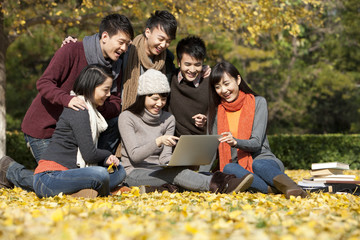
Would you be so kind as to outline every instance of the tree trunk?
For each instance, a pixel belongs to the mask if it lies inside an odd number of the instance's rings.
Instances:
[[[6,153],[6,106],[5,97],[6,81],[5,60],[6,52],[8,45],[8,40],[6,35],[4,32],[4,16],[1,10],[1,4],[0,6],[0,157],[4,156]]]

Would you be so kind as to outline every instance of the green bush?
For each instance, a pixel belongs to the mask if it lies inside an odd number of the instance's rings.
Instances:
[[[21,164],[23,164],[26,168],[30,169],[34,169],[37,165],[35,159],[32,155],[30,151],[27,147],[25,141],[23,133],[18,131],[14,131],[12,132],[7,132],[6,135],[7,139],[6,140],[6,154],[11,157],[16,161]]]
[[[271,148],[273,152],[284,164],[287,169],[311,169],[311,163],[320,162],[328,162],[337,161],[351,164],[350,165],[351,169],[360,169],[360,162],[359,158],[360,154],[360,135],[326,134],[328,135],[272,135],[268,136]],[[13,132],[7,132],[7,154],[23,165],[30,169],[34,169],[36,166],[36,162],[30,151],[26,146],[25,140],[22,132],[15,131]]]
[[[311,169],[311,163],[322,162],[332,162],[336,161],[350,164],[350,169],[360,169],[360,162],[359,158],[360,154],[360,135],[358,134],[351,135],[337,134],[327,134],[323,135],[273,135],[269,136],[269,140],[272,151],[278,158],[282,160],[287,169]]]

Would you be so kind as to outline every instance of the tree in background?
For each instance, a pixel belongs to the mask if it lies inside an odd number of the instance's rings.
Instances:
[[[269,104],[269,133],[355,133],[360,131],[359,114],[360,107],[359,91],[360,73],[359,69],[360,55],[360,19],[358,15],[360,7],[360,2],[352,0],[344,1],[323,1],[321,6],[313,5],[306,5],[307,11],[313,11],[312,16],[314,17],[311,22],[305,17],[296,17],[296,27],[291,28],[287,26],[275,34],[263,32],[258,36],[256,42],[246,43],[241,35],[234,35],[231,31],[218,33],[211,38],[210,49],[214,49],[213,54],[213,59],[224,58],[235,64],[244,73],[244,77],[258,93],[266,97]],[[298,1],[293,1],[286,6],[286,11],[298,11],[296,7],[305,7]],[[257,12],[264,12],[263,8]],[[292,3],[296,6],[289,7]],[[290,30],[295,29],[295,33]]]
[[[8,85],[11,95],[7,94],[7,102],[11,104],[15,115],[11,115],[7,118],[11,123],[15,122],[19,130],[20,124],[19,112],[23,116],[32,99],[36,95],[35,82],[47,65],[62,39],[66,33],[77,32],[75,33],[96,29],[98,26],[100,18],[109,13],[121,11],[132,8],[131,1],[125,0],[116,5],[112,5],[111,1],[63,0],[49,0],[51,1],[37,0],[7,1],[0,0],[0,113],[0,156],[4,155],[6,147],[6,136],[5,132],[6,126],[5,86]],[[5,55],[7,58],[7,65],[10,69],[11,83],[6,85],[5,60]],[[6,51],[14,45],[16,45],[15,49],[9,55]],[[132,14],[140,14],[136,9]],[[20,99],[15,105],[15,99]]]
[[[208,44],[209,54],[208,60],[211,65],[218,59],[226,58],[242,69],[250,83],[262,94],[269,98],[270,104],[270,109],[275,108],[274,113],[270,112],[270,120],[278,117],[282,120],[296,112],[296,105],[288,112],[289,105],[287,101],[294,89],[292,85],[294,73],[290,71],[286,72],[290,67],[296,66],[297,55],[293,58],[303,32],[303,26],[313,27],[322,25],[323,1],[315,0],[307,0],[287,1],[283,0],[235,1],[228,0],[218,1],[168,0],[122,1],[102,0],[98,1],[88,0],[54,0],[50,1],[36,0],[10,1],[0,1],[0,35],[1,39],[0,72],[0,86],[5,87],[5,53],[7,52],[8,91],[7,102],[9,109],[8,119],[12,128],[18,128],[24,114],[36,93],[35,82],[46,67],[53,54],[59,46],[64,36],[71,35],[81,37],[96,32],[101,17],[112,12],[119,12],[129,17],[138,33],[142,31],[146,20],[155,9],[167,9],[173,13],[179,21],[179,39],[189,33],[202,36]],[[0,123],[5,123],[5,106],[1,99],[5,99],[0,90],[0,107],[3,113]],[[4,146],[4,133],[0,133],[0,148]],[[169,48],[174,49],[176,43]]]

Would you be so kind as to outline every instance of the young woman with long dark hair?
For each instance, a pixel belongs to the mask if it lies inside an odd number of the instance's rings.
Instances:
[[[265,98],[257,95],[247,84],[241,76],[238,70],[229,62],[223,61],[213,66],[210,78],[210,95],[208,123],[208,132],[211,134],[221,134],[219,149],[219,169],[225,173],[234,174],[239,178],[252,172],[254,179],[250,189],[265,193],[281,191],[288,199],[291,195],[305,197],[307,194],[299,186],[284,173],[284,165],[271,151],[267,137],[266,132],[268,116],[267,103]]]

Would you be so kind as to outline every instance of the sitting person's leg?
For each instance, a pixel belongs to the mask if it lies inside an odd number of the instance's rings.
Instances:
[[[158,170],[144,169],[136,169],[126,176],[126,182],[131,186],[138,186],[142,185],[159,186],[168,183],[180,186],[188,190],[199,191],[209,191],[209,187],[212,176],[208,176],[201,174],[195,172],[184,167],[171,167]]]
[[[76,169],[71,169],[64,171],[59,171],[47,172],[39,173],[34,176],[34,190],[38,197],[50,197],[55,196],[62,192],[62,193],[67,194],[72,194],[77,192],[83,189],[93,189],[98,192],[99,196],[108,196],[110,193],[109,183],[110,179],[109,174],[106,169],[106,168],[98,166],[93,167],[89,167]]]
[[[281,174],[285,174],[285,173],[281,171],[279,166],[274,160],[266,159],[258,159],[260,160],[255,160],[252,165],[254,173],[261,177],[268,185],[273,186],[274,186],[273,180],[274,178],[275,177]]]
[[[274,160],[264,159],[254,160],[253,165],[254,174],[255,173],[271,186],[274,186],[276,189],[285,194],[286,198],[288,198],[291,196],[297,196],[306,197],[307,193],[300,187],[289,177],[281,171],[279,166]]]
[[[113,168],[114,170],[115,171],[109,174],[110,178],[110,191],[111,191],[116,188],[119,184],[123,182],[126,176],[126,173],[122,165],[120,165],[115,168]]]
[[[247,175],[241,178],[237,178],[234,176],[219,172],[217,172],[213,175],[209,176],[195,172],[184,167],[173,167],[171,168],[165,168],[160,170],[138,169],[133,170],[126,178],[126,182],[131,186],[147,185],[158,186],[168,183],[176,185],[188,190],[197,191],[207,191],[225,193],[245,191],[251,185],[253,177],[251,175]]]
[[[34,174],[33,171],[27,169],[22,165],[16,162],[11,158],[7,156],[5,156],[0,159],[0,187],[11,188],[15,186],[18,187],[22,188],[28,191],[34,191],[33,188],[33,178]]]
[[[209,191],[215,193],[223,193],[242,192],[246,190],[251,186],[253,179],[253,175],[247,174],[240,178],[237,178],[235,175],[223,173],[224,172],[217,171],[212,175],[206,175],[199,173],[193,171],[188,169],[183,169],[178,173],[174,179],[174,183],[180,186],[189,190],[198,191]]]
[[[212,178],[212,176],[207,176],[193,171],[185,168],[186,167],[173,167],[175,168],[170,168],[164,169],[165,174],[161,174],[168,176],[172,181],[171,183],[192,191],[209,191],[210,182]]]
[[[161,171],[163,170],[146,169],[142,169],[138,168],[139,169],[135,169],[128,174],[126,175],[125,182],[130,186],[140,186],[144,185],[149,186],[160,186],[164,184],[170,183],[173,181],[170,179],[164,179],[160,178],[161,176],[162,175],[156,172]]]
[[[245,169],[237,163],[230,163],[224,166],[223,172],[229,174],[233,174],[237,177],[240,178],[250,173],[249,171]],[[255,173],[255,170],[253,176],[254,178],[250,188],[256,191],[259,191],[263,193],[269,193],[269,191],[268,184]]]

